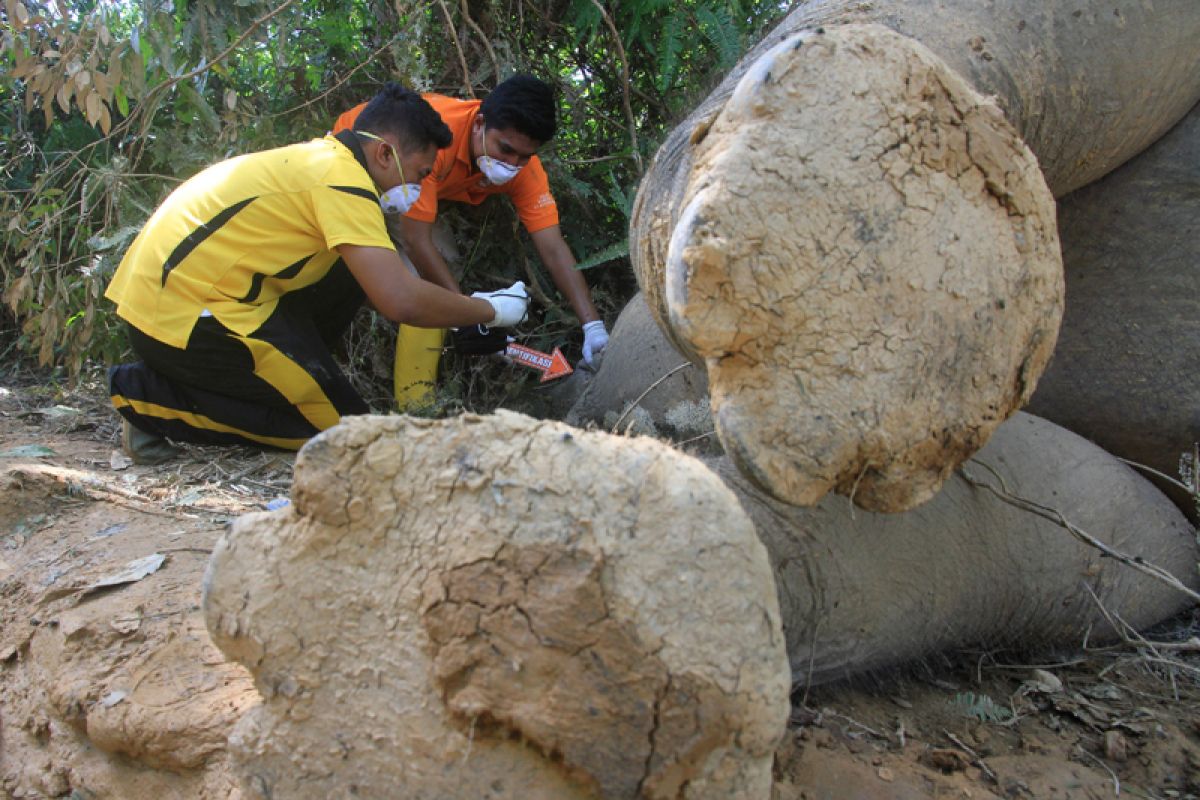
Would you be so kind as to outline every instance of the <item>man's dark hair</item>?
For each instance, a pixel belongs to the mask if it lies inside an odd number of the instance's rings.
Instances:
[[[367,104],[354,121],[354,129],[368,131],[379,135],[388,134],[396,136],[402,150],[407,153],[427,149],[431,144],[442,150],[453,142],[451,131],[431,105],[417,93],[395,82],[389,82]]]
[[[488,127],[497,130],[512,129],[540,143],[545,143],[553,137],[557,129],[555,104],[552,86],[530,75],[517,74],[499,84],[482,102],[480,110]]]

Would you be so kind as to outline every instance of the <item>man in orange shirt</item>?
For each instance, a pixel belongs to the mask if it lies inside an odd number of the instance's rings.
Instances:
[[[421,278],[457,292],[461,291],[443,256],[433,243],[433,227],[440,200],[453,200],[477,205],[493,194],[509,195],[542,260],[582,324],[584,336],[583,361],[594,366],[608,341],[607,331],[591,299],[589,287],[561,233],[556,203],[549,189],[546,173],[535,153],[556,132],[556,112],[551,86],[531,76],[518,74],[500,83],[484,100],[460,100],[433,94],[423,95],[450,128],[454,139],[449,147],[440,151],[430,174],[422,182],[419,200],[388,229],[398,230],[400,241]],[[341,114],[333,132],[352,128],[362,105]]]

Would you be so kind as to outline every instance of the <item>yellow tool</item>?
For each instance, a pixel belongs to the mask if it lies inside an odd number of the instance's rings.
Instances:
[[[394,394],[398,410],[403,413],[432,405],[445,330],[422,328],[401,324],[397,335],[394,365]]]

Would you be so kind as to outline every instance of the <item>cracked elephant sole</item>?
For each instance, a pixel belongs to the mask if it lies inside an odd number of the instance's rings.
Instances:
[[[1062,313],[1063,286],[1053,200],[1033,157],[997,108],[922,45],[878,25],[851,25],[790,36],[747,66],[727,101],[692,132],[690,170],[644,189],[634,214],[647,213],[650,241],[634,264],[672,339],[707,369],[714,420],[723,446],[747,476],[780,500],[807,506],[834,490],[875,511],[901,511],[922,503],[1026,400],[1052,351]],[[670,202],[654,203],[654,192],[679,192]]]
[[[520,800],[584,798],[714,798],[769,796],[774,749],[786,726],[790,675],[767,553],[734,495],[701,463],[653,441],[592,433],[505,412],[435,421],[401,416],[349,418],[309,442],[297,457],[291,505],[276,512],[243,516],[215,550],[205,582],[204,607],[214,643],[252,672],[265,702],[242,718],[230,738],[230,755],[247,797],[357,795],[395,798],[468,797]]]

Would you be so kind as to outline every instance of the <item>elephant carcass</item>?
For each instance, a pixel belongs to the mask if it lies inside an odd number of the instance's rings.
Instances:
[[[1062,199],[1059,216],[1069,301],[1055,354],[1031,401],[1028,409],[1090,439],[1109,452],[1177,478],[1182,455],[1193,455],[1200,433],[1200,217],[1200,113],[1198,108],[1151,148],[1105,178]],[[1197,514],[1194,496],[1150,474],[1190,516]]]

